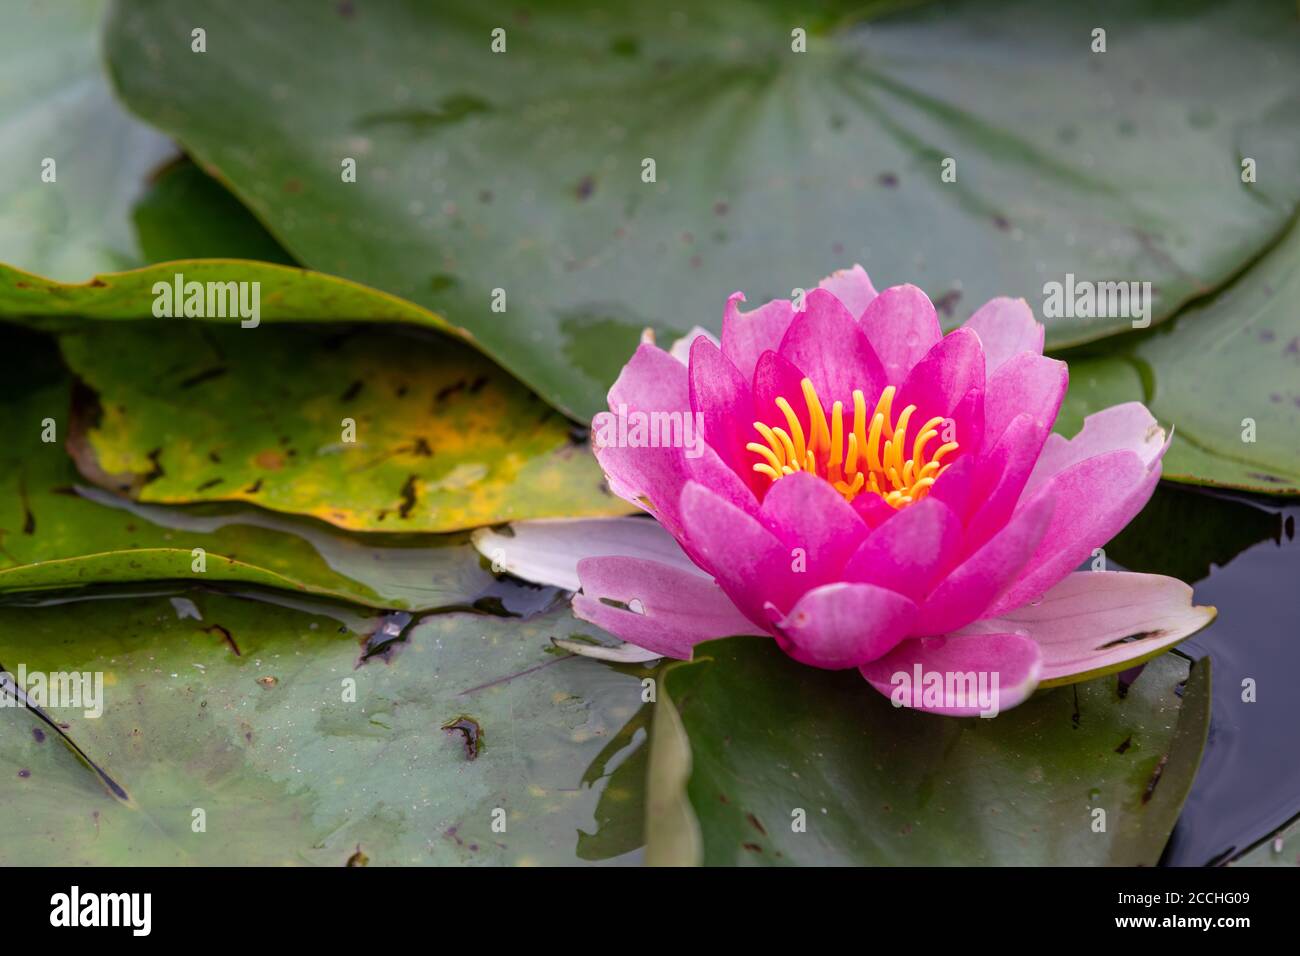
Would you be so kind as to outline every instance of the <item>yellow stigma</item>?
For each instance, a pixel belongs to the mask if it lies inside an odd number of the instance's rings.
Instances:
[[[747,449],[759,457],[752,470],[774,481],[802,470],[826,479],[849,502],[865,490],[877,494],[896,509],[922,499],[946,467],[941,460],[958,449],[957,442],[943,443],[927,454],[926,447],[938,436],[943,417],[932,418],[917,430],[912,441],[908,441],[915,405],[906,406],[895,420],[891,414],[896,387],[886,386],[869,416],[863,391],[854,389],[851,428],[846,428],[844,403],[837,401],[833,404],[829,424],[823,406],[809,378],[800,381],[810,431],[806,436],[801,422],[787,398],[779,397],[775,403],[787,428],[755,422],[754,427],[763,441],[747,443]]]

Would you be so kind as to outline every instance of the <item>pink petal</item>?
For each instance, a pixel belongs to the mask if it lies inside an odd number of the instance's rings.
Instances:
[[[910,706],[930,712],[952,716],[990,716],[1018,705],[1030,696],[1037,685],[1041,666],[1040,648],[1032,639],[1013,633],[996,633],[977,636],[948,636],[912,638],[901,643],[887,655],[860,668],[863,677],[876,689],[893,700],[896,706]],[[942,688],[931,701],[923,695],[930,674],[941,676]],[[979,699],[979,677],[985,677],[984,689],[990,699],[988,710]],[[993,675],[997,676],[997,694],[993,694]]]
[[[857,318],[862,316],[877,294],[865,270],[859,265],[855,264],[851,269],[839,270],[819,282],[819,288],[829,291],[841,302],[852,316]]]
[[[620,405],[626,405],[628,410],[672,412],[690,410],[687,368],[668,353],[652,344],[641,344],[624,367],[608,394],[608,401],[612,411],[617,412]]]
[[[886,653],[905,637],[916,610],[915,603],[898,593],[869,584],[833,583],[811,590],[802,597],[788,615],[780,617],[776,625],[776,640],[788,655],[805,664],[830,669],[857,667]]]
[[[680,507],[683,523],[689,530],[689,553],[713,576],[735,605],[759,627],[770,629],[770,617],[763,607],[770,602],[783,611],[793,606],[808,585],[807,575],[793,571],[794,558],[789,547],[755,518],[695,482],[688,482],[682,493]]]
[[[717,346],[704,337],[698,337],[691,347],[689,370],[689,386],[690,406],[702,425],[704,439],[749,488],[756,490],[769,480],[753,471],[754,454],[746,450],[745,444],[758,438],[753,425],[755,418],[750,382],[721,351]]]
[[[812,381],[823,402],[829,407],[836,400],[850,402],[853,389],[861,389],[869,397],[876,396],[888,384],[879,359],[859,324],[834,295],[822,289],[814,289],[807,294],[804,310],[796,315],[781,343],[779,353]],[[795,396],[787,396],[793,404]]]
[[[717,585],[709,578],[658,562],[624,557],[586,558],[577,565],[583,591],[572,599],[575,616],[598,626],[627,642],[666,656],[689,660],[694,644],[716,638],[756,633],[753,624],[740,614]],[[628,610],[604,602],[608,599],[632,606]]]
[[[1180,581],[1163,575],[1088,571],[1071,573],[1038,600],[996,618],[979,621],[961,633],[1016,631],[1034,639],[1043,651],[1042,681],[1047,684],[1071,683],[1119,671],[1152,657],[1207,626],[1217,614],[1215,608],[1192,605],[1192,588]]]
[[[869,491],[856,496],[851,506],[858,515],[870,528],[876,528],[895,517],[899,512],[887,503],[879,496]]]
[[[986,443],[995,442],[1011,421],[1019,414],[1028,413],[1049,430],[1055,421],[1057,413],[1068,388],[1068,366],[1063,362],[1026,352],[1011,358],[994,373],[987,385],[984,402],[985,431]]]
[[[1083,428],[1073,439],[1068,440],[1057,434],[1050,436],[1026,487],[1026,493],[1031,493],[1046,483],[1051,477],[1072,465],[1091,457],[1113,451],[1125,449],[1133,451],[1146,466],[1150,467],[1162,457],[1167,446],[1166,434],[1143,404],[1136,402],[1129,402],[1107,408],[1086,417]]]
[[[977,439],[975,423],[957,417],[956,411],[965,398],[970,407],[964,417],[969,419],[974,408],[967,396],[973,389],[982,393],[984,385],[984,360],[978,336],[968,329],[957,329],[934,345],[911,370],[899,388],[893,406],[896,415],[910,403],[918,407],[913,419],[917,428],[935,416],[954,420],[957,430],[956,438],[965,453],[970,453],[983,435],[982,394],[979,404],[981,413]]]
[[[895,591],[917,602],[924,598],[937,575],[961,542],[961,524],[949,508],[939,500],[928,497],[901,510],[890,520],[874,530],[848,561],[843,570],[843,579],[850,582],[873,584]]]
[[[957,517],[964,522],[967,516],[978,504],[973,493],[980,474],[979,461],[978,456],[964,456],[957,459],[945,469],[936,481],[927,497],[944,502]]]
[[[806,569],[802,572],[806,577],[805,590],[838,579],[846,562],[867,536],[869,528],[844,498],[826,480],[804,472],[783,477],[772,484],[760,507],[759,520],[787,546],[787,555],[799,548],[801,560]]]
[[[1026,352],[1042,354],[1045,332],[1044,326],[1035,321],[1033,313],[1025,300],[1000,297],[991,300],[977,310],[963,326],[977,333],[982,344],[989,376],[1014,356]]]
[[[1049,493],[1020,509],[1002,529],[960,564],[937,585],[923,603],[914,631],[917,635],[939,635],[958,629],[983,616],[1000,595],[1013,585],[1047,532],[1055,501]]]
[[[1023,505],[1022,510],[1031,506],[1034,499],[1054,495],[1057,504],[1045,534],[1029,563],[1026,574],[989,609],[989,615],[1002,614],[1037,598],[1075,569],[1096,548],[1105,544],[1121,530],[1148,501],[1159,479],[1160,469],[1158,464],[1150,470],[1134,451],[1123,450],[1095,456],[1070,466],[1055,475],[1034,493],[1029,505]]]
[[[744,294],[737,292],[728,298],[724,312],[721,342],[722,351],[747,379],[752,378],[759,358],[764,352],[777,350],[795,314],[792,303],[788,300],[773,300],[749,313],[740,313],[738,303],[745,301]]]
[[[993,448],[981,455],[972,492],[974,501],[978,503],[971,513],[967,525],[967,547],[979,547],[1005,525],[1014,511],[1038,457],[1047,434],[1047,428],[1030,414],[1021,414],[1011,422]]]
[[[912,284],[889,287],[877,296],[861,315],[860,322],[870,343],[882,362],[888,383],[901,384],[911,370],[943,336],[934,306],[922,290]]]

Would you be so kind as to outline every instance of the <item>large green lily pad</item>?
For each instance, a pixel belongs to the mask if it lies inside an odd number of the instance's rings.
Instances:
[[[1045,4],[1029,1],[880,6],[874,20],[849,3],[724,2],[672,11],[634,2],[544,4],[521,15],[488,16],[475,3],[340,5],[301,0],[238,9],[210,1],[179,5],[154,0],[116,5],[107,30],[110,70],[129,108],[174,136],[221,178],[301,262],[399,294],[467,326],[488,353],[559,407],[581,417],[594,413],[644,326],[682,331],[699,322],[717,328],[726,296],[740,288],[756,303],[860,260],[880,284],[916,282],[939,301],[950,326],[996,294],[1042,299],[1044,282],[1066,279],[1151,281],[1155,322],[1225,281],[1283,229],[1300,195],[1300,28],[1289,2]],[[1129,327],[1128,317],[1051,320],[1049,344],[1084,342]],[[311,36],[312,57],[289,57],[271,37]],[[209,52],[191,53],[190,30],[203,23]],[[1242,184],[1242,157],[1257,161],[1258,183]],[[1093,52],[1093,29],[1107,30],[1107,52]],[[492,52],[494,27],[505,30],[505,52]],[[807,31],[806,53],[794,52],[796,28]],[[947,158],[956,160],[956,182],[941,177]],[[492,311],[496,289],[507,294],[506,311]],[[346,159],[356,160],[356,182],[343,180]]]
[[[353,531],[443,532],[516,519],[624,513],[628,505],[607,491],[599,466],[564,418],[478,353],[441,337],[351,327],[323,332],[294,325],[248,329],[176,321],[117,324],[88,323],[59,337],[64,357],[84,385],[75,397],[69,445],[82,473],[100,485],[143,502],[246,501],[274,511],[310,516]]]
[[[0,844],[0,863],[53,865],[294,864],[550,864],[575,862],[578,845],[598,832],[594,811],[608,775],[583,776],[642,704],[639,678],[592,660],[555,653],[549,638],[585,632],[565,611],[523,623],[467,614],[431,616],[416,624],[388,658],[357,666],[358,638],[348,616],[312,606],[282,607],[210,593],[191,592],[192,612],[181,616],[165,597],[88,601],[36,609],[0,608],[0,660],[11,670],[103,673],[103,716],[86,717],[82,708],[46,708],[88,756],[126,792],[127,800],[118,799],[30,711],[0,708],[0,815],[7,836]]]
[[[137,503],[87,484],[65,451],[72,384],[49,337],[0,326],[0,406],[5,409],[9,438],[0,451],[0,592],[96,587],[146,581],[235,582],[273,587],[393,609],[420,610],[465,606],[500,595],[494,579],[483,567],[467,535],[402,535],[349,533],[316,521],[272,513],[247,505],[164,506]],[[196,571],[196,549],[203,549],[201,570]]]
[[[150,173],[177,153],[168,138],[130,116],[116,101],[104,72],[100,47],[100,19],[106,4],[99,0],[70,0],[54,4],[33,0],[7,2],[0,37],[0,209],[0,260],[66,280],[82,279],[97,272],[131,267],[143,261],[130,215]]]
[[[1174,427],[1174,441],[1164,461],[1163,477],[1176,481],[1276,494],[1300,494],[1300,307],[1300,228],[1293,228],[1268,254],[1221,293],[1186,310],[1173,325],[1117,343],[1110,353],[1070,359],[1070,386],[1056,429],[1072,436],[1088,413],[1124,400],[1143,400],[1162,423]]]
[[[857,672],[824,672],[794,663],[768,640],[732,638],[697,646],[694,660],[669,667],[660,685],[651,752],[647,857],[655,863],[756,864],[874,864],[1155,865],[1194,778],[1208,729],[1210,704],[1208,663],[1189,664],[1169,653],[1152,662],[1121,698],[1115,677],[1041,692],[1022,705],[991,719],[955,719],[900,709],[864,684]],[[1097,810],[1104,810],[1104,832],[1096,830]]]

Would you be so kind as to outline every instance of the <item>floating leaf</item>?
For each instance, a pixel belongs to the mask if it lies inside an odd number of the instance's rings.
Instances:
[[[161,506],[139,504],[86,484],[65,452],[71,385],[47,337],[0,327],[0,404],[5,410],[9,439],[0,450],[0,592],[75,588],[161,580],[224,581],[275,587],[384,607],[417,610],[466,606],[504,595],[464,535],[354,535],[314,521],[271,513],[246,505]],[[196,571],[196,549],[202,549],[202,571]],[[519,596],[510,596],[510,611]]]
[[[191,592],[192,612],[182,615],[164,598],[88,601],[36,609],[0,608],[0,659],[11,672],[90,672],[104,675],[102,717],[86,717],[82,708],[47,708],[83,750],[126,791],[128,802],[113,798],[94,774],[45,732],[35,715],[16,708],[0,708],[0,799],[9,828],[0,846],[0,863],[57,865],[344,865],[361,852],[371,864],[576,863],[576,853],[602,856],[590,841],[608,825],[625,834],[609,854],[635,849],[636,803],[598,828],[593,815],[610,781],[608,745],[641,708],[639,678],[593,661],[551,653],[549,638],[585,630],[565,612],[521,623],[467,614],[432,616],[412,625],[387,658],[357,666],[360,637],[354,615],[336,619],[331,608],[279,607],[212,593]],[[470,721],[478,734],[472,761],[462,733],[445,724]]]
[[[1047,691],[992,719],[941,717],[893,707],[889,700],[865,687],[856,671],[832,672],[805,667],[788,659],[770,641],[732,638],[697,646],[694,660],[670,666],[661,681],[652,738],[647,860],[660,863],[751,864],[874,864],[1155,865],[1192,782],[1209,727],[1209,662],[1189,668],[1183,659],[1169,653],[1151,662],[1122,697],[1114,677]]]
[[[519,518],[623,513],[629,506],[607,492],[599,466],[585,445],[575,440],[569,423],[482,356],[449,340],[339,327],[329,337],[302,327],[229,328],[189,322],[151,323],[114,327],[92,322],[59,338],[65,359],[84,384],[76,396],[69,446],[83,474],[100,485],[143,502],[245,501],[276,511],[310,516],[347,529],[398,532],[450,531]]]
[[[1070,360],[1070,387],[1056,429],[1073,435],[1086,415],[1101,407],[1132,399],[1144,401],[1161,423],[1174,426],[1174,441],[1163,463],[1163,477],[1176,481],[1276,494],[1300,494],[1300,308],[1300,228],[1293,228],[1269,253],[1225,290],[1185,311],[1172,325],[1118,344],[1113,353]]]
[[[646,325],[679,331],[701,322],[717,329],[726,296],[741,288],[754,303],[808,286],[836,267],[862,262],[879,285],[915,282],[938,301],[949,326],[997,294],[1041,300],[1045,281],[1151,281],[1155,322],[1225,281],[1283,230],[1300,194],[1300,29],[1290,2],[1182,5],[1126,0],[1094,5],[962,2],[887,12],[868,23],[852,4],[723,3],[673,12],[633,2],[542,5],[524,19],[503,18],[506,52],[493,54],[492,22],[475,3],[381,4],[362,9],[300,0],[238,9],[209,1],[180,5],[154,0],[117,5],[107,30],[110,70],[125,101],[215,171],[298,259],[314,268],[351,277],[435,309],[470,329],[486,351],[562,410],[590,417]],[[1050,319],[1049,345],[1078,343],[1128,328],[1130,317]],[[267,36],[311,36],[312,57],[289,57]],[[212,52],[192,55],[187,32],[201,20]],[[1257,161],[1258,183],[1242,184],[1242,157]],[[1109,31],[1104,54],[1091,48],[1098,23]],[[806,32],[806,53],[796,52],[795,27]],[[355,183],[343,177],[348,158],[356,162]]]
[[[131,210],[150,173],[177,153],[169,139],[128,115],[115,99],[103,71],[100,37],[101,0],[74,0],[53,4],[30,0],[7,3],[0,38],[0,154],[5,175],[0,186],[0,259],[63,279],[80,279],[100,271],[128,268],[143,262],[130,217]]]

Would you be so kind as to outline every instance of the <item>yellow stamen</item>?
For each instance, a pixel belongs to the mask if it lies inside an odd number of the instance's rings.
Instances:
[[[896,509],[923,499],[950,464],[942,460],[959,449],[958,442],[945,442],[928,455],[926,449],[938,436],[945,419],[935,416],[919,428],[909,445],[909,432],[916,405],[906,405],[895,421],[891,410],[897,390],[892,385],[883,389],[869,415],[863,391],[854,389],[852,427],[846,422],[845,403],[834,401],[829,418],[811,380],[805,377],[799,384],[808,415],[808,432],[785,396],[774,400],[785,427],[756,421],[753,426],[762,440],[748,443],[745,448],[757,458],[751,469],[772,482],[804,470],[824,479],[851,503],[858,494],[870,491]]]

